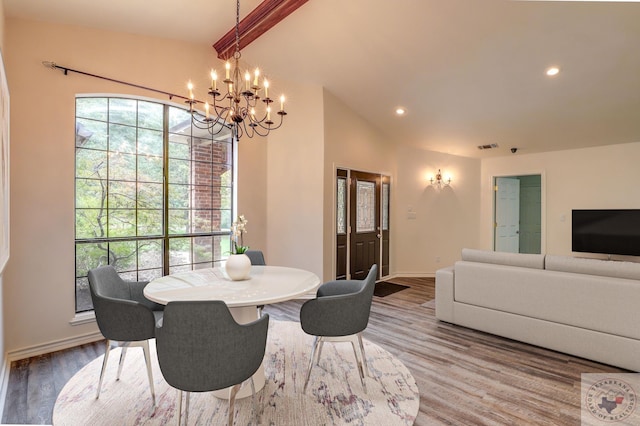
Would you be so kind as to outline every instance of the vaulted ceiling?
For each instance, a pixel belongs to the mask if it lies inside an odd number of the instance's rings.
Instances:
[[[322,85],[394,141],[446,153],[475,157],[511,155],[510,148],[518,147],[518,154],[640,141],[640,2],[468,0],[310,0],[243,50],[243,58],[269,71],[272,78]],[[234,0],[156,0],[152,2],[137,0],[88,1],[84,0],[4,0],[5,16],[50,21],[176,39],[212,45],[235,24]],[[241,0],[241,17],[259,5],[260,0]],[[553,65],[561,69],[556,77],[547,77],[544,70]],[[295,94],[291,94],[288,112],[295,113]],[[497,149],[479,150],[477,145],[498,144]],[[408,111],[400,118],[393,112],[400,105]]]

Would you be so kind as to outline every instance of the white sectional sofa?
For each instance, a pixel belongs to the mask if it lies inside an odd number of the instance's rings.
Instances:
[[[441,320],[634,371],[640,371],[640,263],[625,262],[546,255],[517,254],[468,249],[462,249],[462,260],[451,267],[436,271],[436,317]]]

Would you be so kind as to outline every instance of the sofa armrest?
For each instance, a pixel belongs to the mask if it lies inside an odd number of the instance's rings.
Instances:
[[[436,299],[435,303],[436,309],[436,317],[442,321],[453,322],[454,302],[454,266],[451,267],[443,268],[436,271],[435,287]]]

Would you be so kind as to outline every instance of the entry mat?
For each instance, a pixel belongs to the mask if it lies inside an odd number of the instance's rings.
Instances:
[[[409,288],[409,286],[398,284],[392,282],[386,281],[376,282],[375,286],[374,295],[378,297],[385,297],[387,296],[403,290]]]

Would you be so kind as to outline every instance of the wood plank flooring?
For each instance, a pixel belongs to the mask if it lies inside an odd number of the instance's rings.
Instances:
[[[364,337],[381,346],[398,357],[412,373],[420,389],[420,410],[414,425],[580,425],[580,373],[611,373],[627,371],[438,321],[435,317],[433,308],[420,305],[436,296],[433,278],[397,278],[394,282],[411,287],[383,298],[374,297],[370,321]],[[103,341],[67,350],[19,361],[12,363],[3,423],[24,424],[50,424],[56,397],[68,379],[83,366],[103,353]],[[301,301],[293,301],[264,307],[273,318],[298,321]]]

